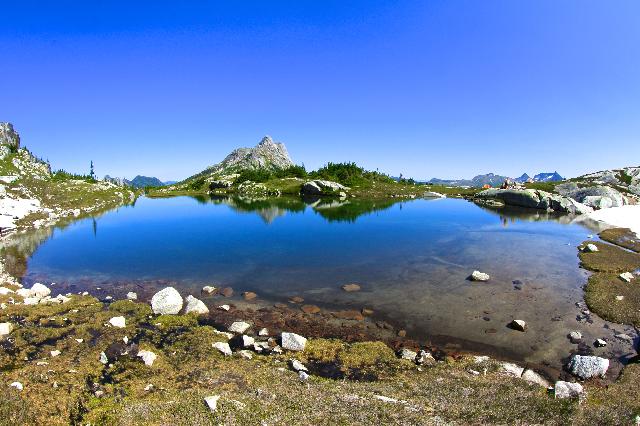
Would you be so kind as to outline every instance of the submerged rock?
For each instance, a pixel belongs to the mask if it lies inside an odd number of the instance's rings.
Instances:
[[[347,292],[355,292],[360,290],[361,288],[362,287],[358,284],[352,283],[348,284],[346,284],[341,287],[342,289],[343,290]]]
[[[192,313],[201,314],[205,314],[209,313],[209,310],[205,304],[200,300],[191,295],[188,295],[185,300],[186,300],[186,304],[185,311],[186,314]]]
[[[473,271],[470,277],[472,281],[484,282],[489,281],[490,277],[489,274],[483,273],[479,271],[475,270],[477,271]]]
[[[152,309],[155,314],[178,314],[182,308],[183,304],[183,299],[177,290],[172,287],[167,287],[153,295],[151,302]]]
[[[583,393],[583,387],[578,383],[574,383],[563,381],[559,381],[555,383],[554,392],[555,398],[559,399],[572,398],[576,397]]]
[[[212,286],[204,286],[202,289],[202,293],[210,295],[215,293],[216,291],[216,287]]]
[[[578,343],[582,338],[582,334],[578,331],[573,331],[569,333],[569,339],[570,339],[572,343]]]
[[[574,355],[568,365],[568,370],[574,375],[583,379],[587,379],[598,376],[600,377],[604,377],[609,367],[609,360],[607,359],[595,356],[588,356]]]
[[[244,299],[244,300],[249,301],[254,299],[257,298],[257,294],[256,293],[251,291],[247,291],[242,294]]]
[[[306,338],[297,334],[288,332],[283,332],[281,335],[282,348],[293,351],[303,351],[305,348],[307,342]]]
[[[605,340],[601,339],[597,339],[594,343],[594,346],[599,347],[603,347],[607,346],[607,342]]]

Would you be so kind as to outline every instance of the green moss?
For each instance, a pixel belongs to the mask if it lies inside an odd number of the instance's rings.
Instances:
[[[606,320],[619,323],[632,324],[636,326],[640,326],[640,286],[637,282],[627,283],[620,279],[617,274],[605,273],[598,272],[590,276],[585,291],[585,300],[590,310]],[[623,300],[617,300],[616,296],[623,296]]]
[[[153,314],[151,308],[148,304],[144,303],[136,302],[129,300],[120,300],[114,302],[110,304],[108,309],[113,312],[119,313],[131,317],[136,321],[141,321],[147,319],[148,316]]]
[[[328,362],[336,360],[339,352],[344,348],[345,344],[339,340],[333,339],[310,339],[307,343],[304,352],[304,357],[310,360],[314,360],[322,362]]]
[[[626,228],[612,228],[601,232],[598,236],[602,239],[613,244],[632,250],[636,252],[640,252],[640,239],[630,230]]]
[[[195,327],[198,323],[198,319],[196,314],[189,314],[185,315],[161,315],[156,318],[152,320],[152,323],[164,329],[177,328],[190,328]]]
[[[398,361],[392,349],[382,342],[358,342],[347,346],[344,350],[339,352],[338,359],[343,366],[347,368],[361,368],[375,366],[384,363],[389,363]]]
[[[598,252],[580,252],[579,257],[581,261],[581,266],[586,269],[593,271],[604,272],[615,272],[619,273],[628,271],[632,271],[640,267],[640,254],[630,252],[614,245],[608,244],[601,242],[595,242],[587,241],[582,244],[583,247],[589,244],[595,244],[598,248]]]

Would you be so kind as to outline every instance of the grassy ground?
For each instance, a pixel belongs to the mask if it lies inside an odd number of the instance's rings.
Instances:
[[[582,244],[593,243],[598,247],[599,251],[594,253],[580,252],[581,267],[594,272],[589,278],[585,290],[585,300],[590,310],[609,321],[640,326],[640,278],[636,277],[631,283],[624,282],[618,275],[623,272],[631,272],[640,268],[640,255],[611,244],[588,241]],[[621,235],[628,235],[621,231],[605,231],[604,237],[613,241],[618,240]],[[626,238],[627,245],[633,245],[636,243]],[[618,300],[621,295],[623,300]]]
[[[640,240],[629,229],[625,228],[611,228],[600,233],[599,236],[602,239],[611,243],[628,249],[636,252],[640,252]]]
[[[430,366],[419,367],[408,361],[397,358],[392,350],[380,342],[347,343],[329,339],[310,339],[304,352],[279,355],[256,355],[250,361],[236,356],[224,358],[211,344],[227,339],[214,331],[206,318],[189,315],[154,316],[147,304],[121,301],[106,305],[89,296],[74,296],[69,303],[49,306],[10,305],[0,313],[0,321],[10,321],[17,325],[10,338],[0,343],[0,424],[48,424],[160,425],[267,424],[441,424],[447,422],[461,424],[629,424],[640,411],[637,381],[640,376],[638,365],[627,367],[622,378],[612,386],[587,385],[587,398],[582,404],[575,400],[556,400],[542,387],[500,374],[496,362],[490,360],[477,364],[470,358],[447,358]],[[310,367],[312,375],[308,381],[301,381],[287,364],[292,356]],[[139,349],[151,350],[159,356],[152,366],[147,366],[135,355]],[[219,409],[213,414],[204,404],[203,397],[220,394]],[[107,326],[109,318],[120,315],[126,316],[127,326],[122,329]],[[15,380],[25,385],[21,392],[7,385]],[[109,362],[106,366],[99,361],[101,352],[108,354]],[[375,397],[383,396],[396,400],[387,403]],[[51,350],[61,350],[60,356],[51,357]]]

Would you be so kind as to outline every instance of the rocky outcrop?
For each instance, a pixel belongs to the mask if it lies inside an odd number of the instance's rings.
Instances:
[[[307,182],[302,185],[301,192],[302,195],[312,196],[329,195],[338,195],[342,192],[345,192],[348,188],[338,183],[330,181],[322,180],[313,180]]]
[[[521,190],[509,189],[504,190],[492,188],[482,191],[475,196],[480,199],[499,199],[507,205],[529,208],[533,208],[563,213],[578,214],[591,213],[593,209],[570,198],[555,194],[552,194],[544,191],[532,189],[525,189]]]
[[[232,170],[241,170],[248,169],[252,170],[261,169],[285,169],[294,165],[284,144],[275,142],[270,136],[265,136],[254,148],[238,148],[233,151],[221,162],[208,169],[209,173],[217,173]]]
[[[20,146],[20,137],[18,133],[14,129],[12,124],[7,122],[0,122],[0,145],[4,145],[8,146],[11,150],[17,150]]]
[[[560,195],[571,198],[579,202],[595,209],[618,207],[628,204],[628,198],[617,190],[609,186],[600,185],[585,187],[579,187],[577,183],[573,182],[558,185],[556,189]]]

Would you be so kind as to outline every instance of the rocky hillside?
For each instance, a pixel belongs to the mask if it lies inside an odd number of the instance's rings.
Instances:
[[[640,204],[640,167],[627,167],[621,169],[607,170],[588,174],[564,181],[555,181],[553,175],[547,176],[548,180],[543,180],[539,182],[529,182],[526,188],[521,185],[515,184],[503,189],[490,189],[477,194],[475,199],[496,199],[508,205],[527,207],[577,214],[589,213],[594,210],[627,205]],[[535,183],[543,183],[542,187]]]
[[[135,200],[135,193],[126,187],[120,187],[109,182],[98,181],[86,176],[79,176],[60,171],[53,173],[49,164],[33,155],[30,151],[21,146],[20,137],[10,123],[0,123],[0,237],[16,230],[49,225],[66,218],[72,218],[95,213]]]
[[[263,170],[269,172],[286,169],[295,166],[292,161],[284,144],[276,142],[269,136],[265,136],[254,148],[239,148],[234,150],[221,161],[186,179],[162,189],[158,192],[167,192],[197,190],[212,187],[223,188],[230,187],[242,171],[252,171]]]

